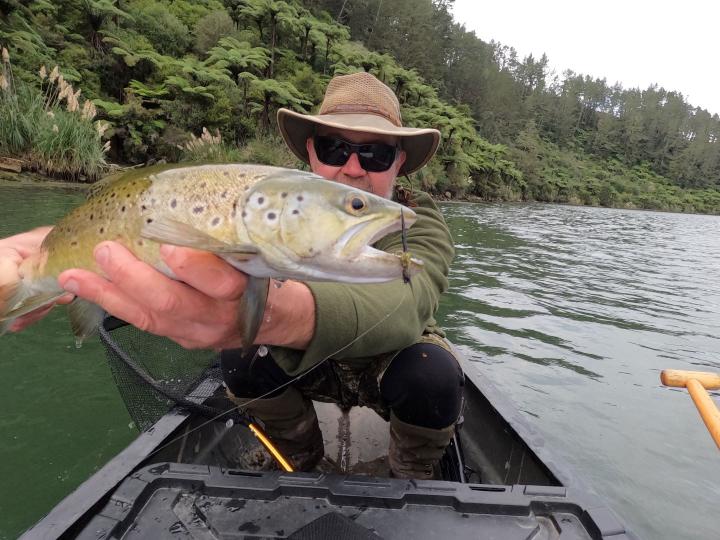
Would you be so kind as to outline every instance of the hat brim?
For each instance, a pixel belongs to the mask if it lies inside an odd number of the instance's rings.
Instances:
[[[395,136],[401,139],[401,146],[406,154],[406,159],[398,174],[410,174],[420,169],[432,158],[436,151],[440,140],[440,131],[430,128],[420,128],[398,127],[379,115],[348,113],[341,114],[307,115],[295,112],[285,108],[279,108],[277,115],[278,125],[282,136],[291,151],[305,163],[309,163],[306,145],[307,139],[313,136],[318,125],[339,129]]]

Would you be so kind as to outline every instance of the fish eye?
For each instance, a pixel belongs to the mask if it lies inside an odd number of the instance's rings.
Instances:
[[[346,207],[349,213],[356,214],[360,214],[366,209],[368,204],[366,198],[358,194],[351,194],[347,199],[346,203]]]

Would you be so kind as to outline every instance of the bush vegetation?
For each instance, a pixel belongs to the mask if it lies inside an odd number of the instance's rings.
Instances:
[[[289,166],[301,166],[277,139],[276,110],[283,106],[310,113],[318,104],[332,75],[368,70],[390,86],[399,97],[406,125],[439,128],[443,139],[436,158],[410,182],[443,197],[476,197],[485,200],[532,200],[642,208],[719,213],[720,157],[720,119],[686,103],[679,94],[652,87],[645,91],[608,87],[603,80],[567,72],[562,79],[547,72],[547,57],[518,59],[513,48],[484,42],[452,20],[450,0],[304,0],[60,0],[0,2],[0,41],[14,57],[13,72],[3,63],[6,85],[0,115],[0,155],[21,157],[49,174],[93,179],[101,172],[104,161],[133,164],[159,160],[252,161]],[[52,98],[47,82],[36,75],[41,66],[61,65],[63,80],[81,91],[97,110],[96,120]],[[106,129],[100,137],[97,118]]]
[[[91,101],[80,98],[81,91],[74,89],[73,85],[67,82],[56,66],[49,73],[44,65],[39,70],[37,86],[14,77],[9,52],[2,48],[2,69],[0,73],[0,150],[25,162],[27,168],[50,175],[75,180],[96,180],[105,166],[104,154],[108,147],[100,139],[105,126],[104,122],[93,122],[97,110]]]

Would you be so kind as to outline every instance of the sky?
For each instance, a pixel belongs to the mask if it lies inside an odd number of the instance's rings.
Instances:
[[[464,24],[467,30],[473,30],[480,39],[487,42],[493,40],[515,48],[521,59],[531,53],[537,58],[546,52],[551,66],[560,76],[565,69],[599,78],[606,78],[608,85],[618,82],[625,88],[645,88],[654,83],[666,89],[680,92],[690,104],[720,114],[720,63],[718,59],[720,48],[720,3],[710,0],[686,0],[670,2],[665,0],[603,0],[598,2],[561,0],[455,0],[453,13],[456,22]]]

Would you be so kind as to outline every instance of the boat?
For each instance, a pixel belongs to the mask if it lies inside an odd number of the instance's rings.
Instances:
[[[636,538],[598,496],[592,493],[504,396],[457,352],[466,374],[465,403],[457,434],[442,461],[443,480],[404,480],[389,477],[385,458],[388,441],[388,425],[372,411],[360,406],[344,412],[333,404],[315,403],[326,444],[326,458],[316,472],[288,472],[273,466],[268,453],[227,400],[217,366],[203,369],[188,388],[177,385],[187,372],[167,376],[167,365],[176,371],[185,352],[166,342],[162,353],[173,360],[153,372],[159,361],[140,361],[162,338],[138,336],[137,330],[109,317],[100,332],[119,388],[136,423],[145,428],[133,442],[77,488],[20,538],[26,539],[69,538],[91,539],[170,538],[217,539],[221,538],[356,539],[427,539],[431,538],[520,540],[570,539],[619,540]],[[146,384],[156,383],[148,395],[142,395]],[[197,367],[197,358],[185,363]]]

